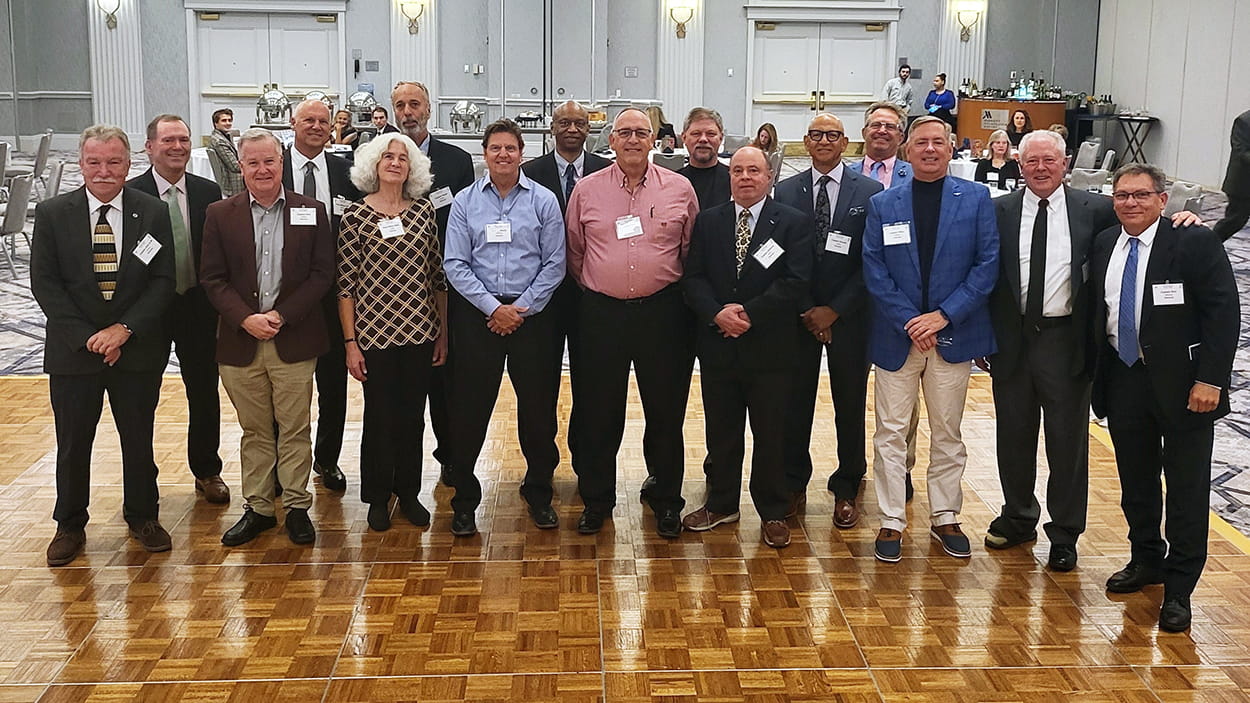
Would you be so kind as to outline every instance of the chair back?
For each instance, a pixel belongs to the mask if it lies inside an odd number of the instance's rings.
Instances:
[[[722,152],[732,154],[742,147],[750,144],[751,138],[746,136],[732,135],[725,135],[722,146]]]
[[[596,137],[590,150],[593,153],[597,153],[609,149],[609,140],[611,129],[611,125],[605,125]]]
[[[777,183],[781,178],[781,169],[784,158],[784,148],[768,154],[768,161],[773,173],[773,184]]]
[[[50,144],[53,131],[49,129],[43,133],[40,140],[33,166],[33,174],[36,179],[41,178],[48,162],[50,150]]]
[[[62,160],[57,160],[52,162],[49,170],[49,174],[44,195],[44,200],[53,197],[59,194],[65,164]]]
[[[652,155],[652,160],[656,165],[676,171],[684,167],[686,161],[685,156],[678,154],[665,154],[657,152]]]
[[[1105,154],[1101,165],[1101,169],[1110,171],[1115,167],[1116,161],[1115,163],[1116,151],[1114,150],[1108,150]]]
[[[28,204],[30,199],[33,176],[29,174],[15,177],[10,181],[9,198],[3,219],[0,223],[0,236],[7,236],[22,232],[26,222]]]
[[[1077,169],[1095,169],[1097,164],[1097,157],[1100,144],[1090,141],[1084,141],[1079,147],[1073,166],[1074,171]]]
[[[1074,168],[1071,175],[1070,186],[1076,189],[1092,192],[1101,192],[1102,187],[1107,181],[1110,174],[1107,170],[1097,169]]]
[[[212,149],[207,149],[206,152],[215,183],[221,184],[226,182],[224,165],[221,161],[220,156]]]
[[[1175,181],[1168,192],[1168,201],[1164,208],[1163,217],[1169,217],[1178,212],[1186,210],[1196,213],[1200,207],[1203,196],[1202,186],[1198,184],[1180,181]]]

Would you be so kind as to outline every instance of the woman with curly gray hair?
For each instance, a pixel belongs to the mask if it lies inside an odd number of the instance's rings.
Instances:
[[[447,349],[446,286],[436,229],[434,208],[426,196],[433,182],[429,160],[407,136],[393,133],[380,135],[357,150],[350,178],[366,197],[350,206],[342,216],[338,249],[339,314],[344,332],[348,372],[364,386],[364,410],[360,467],[362,500],[369,505],[368,525],[380,532],[390,528],[390,496],[396,495],[402,514],[416,526],[428,526],[431,513],[418,501],[425,405],[431,366],[444,364]]]

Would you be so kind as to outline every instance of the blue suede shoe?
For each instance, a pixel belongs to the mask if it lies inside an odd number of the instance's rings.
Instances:
[[[891,563],[898,563],[901,559],[901,531],[885,528],[881,528],[875,542],[875,557],[880,561]]]
[[[944,551],[951,556],[959,558],[967,558],[971,556],[969,539],[962,532],[957,523],[942,525],[936,525],[931,528],[931,536],[940,542]]]

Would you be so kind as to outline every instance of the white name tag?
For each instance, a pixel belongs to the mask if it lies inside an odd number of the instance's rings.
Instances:
[[[341,196],[337,196],[333,198],[332,203],[333,215],[338,216],[344,215],[347,208],[352,202]]]
[[[626,239],[642,235],[643,231],[640,219],[636,214],[617,218],[615,225],[618,239]]]
[[[149,233],[144,236],[137,244],[133,252],[136,257],[145,265],[148,265],[157,252],[161,249],[161,244]]]
[[[851,237],[838,231],[833,231],[828,233],[825,248],[826,251],[845,255],[849,254],[851,243]]]
[[[497,222],[487,224],[485,228],[486,241],[489,243],[511,243],[511,227],[510,222]]]
[[[316,225],[316,212],[315,208],[303,207],[295,207],[290,209],[290,225]]]
[[[1180,305],[1184,304],[1184,292],[1183,283],[1157,283],[1152,285],[1153,302],[1155,306],[1163,306]]]
[[[389,239],[401,236],[405,233],[403,228],[402,221],[398,218],[390,218],[381,220],[378,224],[380,233],[383,239]]]
[[[448,187],[443,187],[431,192],[429,196],[431,202],[436,210],[449,205],[453,202],[453,195]]]
[[[987,171],[986,176],[987,182],[991,182],[996,183],[999,178],[999,171]]]
[[[1007,190],[1015,190],[1017,186],[1017,179],[1006,179],[1005,184]]]
[[[753,253],[753,257],[766,269],[770,267],[785,251],[771,238],[765,242]]]
[[[910,230],[910,222],[903,222],[883,226],[883,242],[885,246],[900,245],[905,245],[911,243]]]

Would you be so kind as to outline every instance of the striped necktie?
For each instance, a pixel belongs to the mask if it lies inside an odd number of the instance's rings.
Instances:
[[[94,273],[102,295],[107,302],[112,300],[116,286],[117,279],[118,259],[114,233],[108,221],[106,216],[111,206],[105,203],[100,209],[100,214],[97,222],[94,227],[92,245]]]

